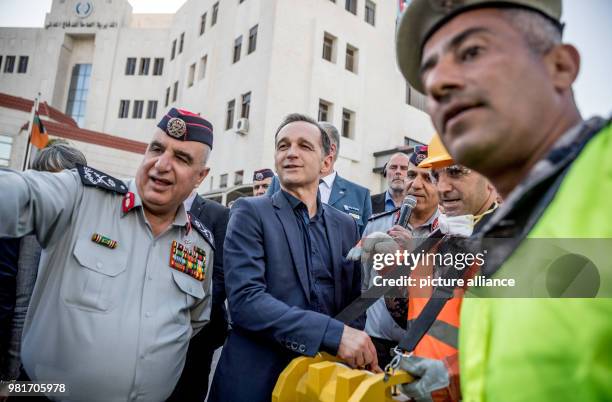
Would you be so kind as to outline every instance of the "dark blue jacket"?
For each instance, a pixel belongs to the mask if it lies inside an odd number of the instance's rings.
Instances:
[[[293,358],[302,355],[312,356],[324,349],[323,340],[328,326],[343,325],[338,321],[310,309],[310,286],[304,255],[303,243],[293,210],[282,193],[278,192],[270,197],[240,198],[232,207],[226,236],[224,260],[225,280],[233,328],[224,347],[213,381],[208,401],[270,401],[272,392],[279,374]],[[361,264],[345,260],[346,253],[360,239],[354,218],[323,204],[328,239],[332,256],[335,285],[334,296],[337,313],[360,295],[361,277]],[[361,329],[364,323],[363,317],[353,325]]]

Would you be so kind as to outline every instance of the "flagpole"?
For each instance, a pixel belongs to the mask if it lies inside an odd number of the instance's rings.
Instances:
[[[39,91],[38,94],[34,101],[33,107],[31,112],[30,117],[28,128],[28,137],[26,145],[26,150],[23,161],[22,170],[25,171],[28,167],[32,144],[31,143],[31,138],[33,127],[35,115],[38,109],[39,101],[41,94]]]

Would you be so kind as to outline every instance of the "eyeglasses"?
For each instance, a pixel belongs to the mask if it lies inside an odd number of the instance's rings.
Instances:
[[[432,174],[436,181],[439,180],[439,176],[441,172],[444,172],[449,178],[454,179],[458,179],[467,175],[471,173],[471,169],[465,167],[461,165],[453,165],[433,171]]]

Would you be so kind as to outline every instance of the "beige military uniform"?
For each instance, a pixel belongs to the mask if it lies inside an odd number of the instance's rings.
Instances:
[[[186,213],[182,204],[170,228],[155,238],[144,215],[141,201],[134,181],[122,182],[87,167],[79,167],[79,171],[65,171],[57,174],[29,171],[21,174],[0,169],[0,236],[19,237],[34,232],[44,249],[37,279],[24,329],[22,352],[23,366],[33,381],[65,383],[70,393],[69,400],[142,401],[164,400],[170,395],[181,373],[190,337],[208,321],[210,315],[213,244],[212,235],[201,223]],[[201,271],[180,270],[185,252],[176,252],[176,247],[186,250],[198,250]]]

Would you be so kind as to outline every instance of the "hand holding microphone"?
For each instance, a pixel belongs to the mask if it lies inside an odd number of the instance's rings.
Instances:
[[[403,199],[399,217],[395,225],[387,231],[387,234],[393,238],[401,247],[402,249],[409,250],[413,248],[412,234],[411,231],[412,229],[409,223],[410,217],[414,208],[418,202],[414,196],[408,195]]]

